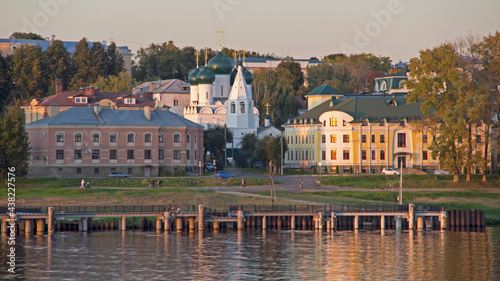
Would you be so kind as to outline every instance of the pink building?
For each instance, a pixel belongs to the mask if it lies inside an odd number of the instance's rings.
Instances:
[[[103,177],[114,171],[136,176],[158,176],[162,174],[170,174],[172,169],[184,171],[185,167],[192,167],[193,171],[198,171],[198,166],[203,154],[203,127],[173,113],[167,110],[153,110],[149,107],[136,110],[122,110],[102,109],[99,105],[82,108],[73,108],[60,112],[56,106],[52,106],[50,116],[26,125],[31,147],[29,162],[30,167],[29,176],[40,177]]]

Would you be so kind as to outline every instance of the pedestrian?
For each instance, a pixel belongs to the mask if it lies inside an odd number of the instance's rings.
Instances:
[[[157,187],[160,188],[162,182],[159,178],[157,182]]]
[[[82,179],[80,188],[85,188],[85,181],[86,180]]]
[[[299,189],[304,189],[303,180],[304,179],[301,179],[299,187]]]
[[[152,178],[149,185],[149,188],[154,189],[155,186],[155,182]]]
[[[179,206],[177,209],[177,215],[181,215],[181,211]]]
[[[245,181],[243,177],[242,179],[241,188],[245,188]]]

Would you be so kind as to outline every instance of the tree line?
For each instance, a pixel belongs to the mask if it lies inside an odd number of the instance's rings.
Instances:
[[[430,147],[433,157],[438,157],[441,166],[453,172],[455,182],[459,182],[459,173],[466,173],[466,181],[470,181],[470,176],[474,169],[480,169],[483,175],[483,181],[486,181],[493,137],[500,141],[498,134],[493,135],[491,129],[497,127],[500,114],[500,32],[481,37],[471,35],[431,48],[420,51],[420,57],[412,60],[410,64],[412,74],[406,86],[412,90],[408,97],[410,102],[420,102],[423,113],[428,117],[417,125],[433,133],[434,139]]]

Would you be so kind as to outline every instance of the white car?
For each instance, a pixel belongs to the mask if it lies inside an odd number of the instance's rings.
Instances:
[[[392,168],[384,168],[381,173],[385,175],[399,175],[400,173],[400,172]]]
[[[434,170],[434,174],[439,175],[448,175],[450,174],[449,170],[448,170],[442,169],[444,170]]]

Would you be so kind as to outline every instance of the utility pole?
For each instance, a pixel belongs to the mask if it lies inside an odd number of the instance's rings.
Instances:
[[[280,138],[281,148],[281,157],[280,161],[281,165],[281,175],[283,175],[283,163],[284,165],[283,161],[284,163],[283,158],[283,132],[282,130]]]
[[[402,205],[402,190],[403,174],[403,166],[401,162],[400,164],[401,168],[400,173],[400,179],[399,196],[399,205]]]

